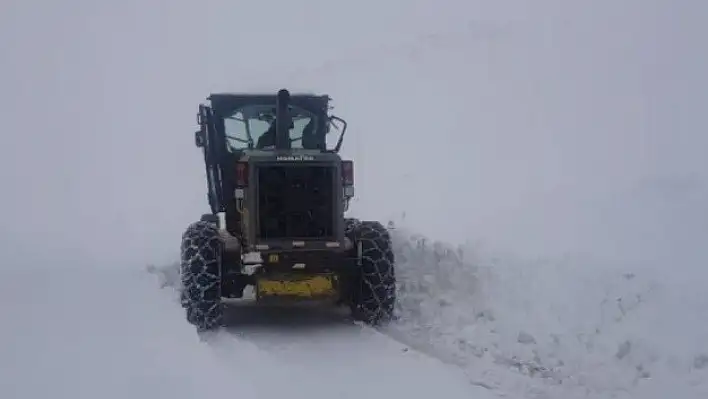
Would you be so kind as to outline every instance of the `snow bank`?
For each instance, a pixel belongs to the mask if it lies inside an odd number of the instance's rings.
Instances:
[[[403,230],[394,232],[400,285],[399,320],[387,329],[389,333],[413,345],[466,368],[473,378],[501,391],[519,393],[526,397],[589,398],[627,397],[664,398],[670,395],[685,398],[707,397],[708,393],[708,322],[708,301],[702,283],[672,272],[671,268],[619,265],[588,257],[530,261],[515,259],[511,256],[490,254],[472,246],[453,248]]]

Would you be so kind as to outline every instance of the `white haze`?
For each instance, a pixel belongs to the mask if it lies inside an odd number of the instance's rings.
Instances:
[[[0,15],[0,107],[3,123],[0,168],[1,247],[6,265],[73,264],[119,267],[174,259],[182,228],[207,210],[201,153],[192,145],[197,105],[212,91],[275,90],[281,87],[329,93],[335,100],[335,112],[350,121],[344,154],[355,159],[358,198],[351,210],[359,216],[404,221],[423,233],[448,242],[470,241],[525,256],[553,256],[575,251],[635,261],[649,261],[690,274],[697,271],[706,254],[701,247],[707,235],[705,104],[707,100],[706,4],[696,1],[460,1],[316,1],[203,2],[130,0],[119,2],[4,1]]]
[[[468,378],[498,396],[540,398],[707,398],[708,332],[705,291],[708,227],[708,139],[706,135],[708,3],[696,1],[425,0],[297,1],[33,1],[5,0],[0,7],[0,227],[1,280],[6,306],[0,307],[0,347],[10,396],[44,392],[92,395],[112,385],[114,396],[132,392],[232,392],[234,383],[247,396],[267,395],[278,386],[252,392],[244,381],[270,380],[274,370],[308,388],[300,373],[327,372],[337,389],[355,395],[379,384],[417,394],[449,388],[454,372],[432,366],[418,350],[463,367]],[[343,155],[355,159],[357,194],[351,215],[398,222],[394,243],[398,261],[400,319],[384,333],[417,349],[400,353],[400,343],[348,328],[285,328],[247,329],[241,324],[214,344],[217,362],[192,338],[173,295],[177,267],[155,268],[167,290],[157,291],[142,268],[146,263],[173,264],[183,229],[207,210],[202,154],[193,145],[197,106],[211,91],[276,90],[280,88],[330,93],[338,114],[350,122]],[[337,368],[321,368],[341,358],[360,360],[355,387]],[[375,375],[380,367],[395,367],[404,377],[424,381],[424,390]],[[206,374],[223,371],[236,377],[229,387],[204,383]],[[57,372],[38,385],[23,378],[35,368]],[[191,373],[172,359],[195,358],[204,375]],[[416,233],[445,243],[424,246]],[[463,243],[466,252],[447,251]],[[251,367],[241,368],[244,352]]]

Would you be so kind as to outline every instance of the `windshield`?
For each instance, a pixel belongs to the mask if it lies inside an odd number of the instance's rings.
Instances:
[[[267,148],[274,145],[274,136],[275,108],[269,105],[250,105],[238,109],[232,114],[224,117],[225,134],[230,150],[240,150],[250,148]],[[292,148],[319,148],[316,135],[317,117],[311,113],[298,107],[290,106],[290,113],[293,120],[289,133]]]

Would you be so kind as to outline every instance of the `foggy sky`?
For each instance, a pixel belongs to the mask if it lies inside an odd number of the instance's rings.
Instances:
[[[276,90],[281,87],[328,93],[334,98],[335,113],[350,122],[343,154],[355,160],[358,199],[352,206],[352,215],[384,220],[401,218],[425,235],[451,242],[482,240],[488,245],[530,255],[588,251],[631,258],[664,259],[682,254],[694,262],[708,236],[706,105],[708,100],[705,2],[645,0],[576,2],[546,1],[401,0],[344,2],[315,0],[239,2],[219,1],[26,1],[10,0],[0,5],[0,88],[3,125],[0,152],[0,194],[2,267],[52,263],[126,267],[176,259],[182,230],[208,209],[202,155],[193,145],[197,106],[211,91]]]

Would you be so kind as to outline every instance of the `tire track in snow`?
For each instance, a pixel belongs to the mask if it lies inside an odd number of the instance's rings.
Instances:
[[[243,340],[260,349],[286,367],[307,376],[298,379],[307,381],[307,385],[315,387],[324,379],[334,386],[345,387],[341,397],[359,397],[363,395],[396,396],[411,398],[428,398],[443,391],[448,398],[468,397],[476,392],[481,397],[489,397],[487,390],[472,384],[462,370],[442,362],[426,353],[420,352],[377,330],[351,321],[336,309],[285,306],[281,307],[249,306],[235,306],[230,309],[228,320],[234,322],[225,329],[235,340]],[[318,376],[313,382],[312,375]]]
[[[288,394],[293,397],[293,389],[308,392],[308,398],[318,397],[317,391],[326,391],[326,397],[357,398],[367,395],[428,399],[445,391],[446,398],[493,397],[481,384],[472,384],[461,369],[443,362],[435,356],[416,350],[381,331],[352,321],[343,309],[304,305],[272,306],[237,300],[228,302],[225,318],[227,326],[217,331],[203,334],[203,338],[224,365],[243,375],[256,386],[263,386],[266,396]],[[158,274],[162,286],[175,288],[175,271],[150,268],[151,272]],[[251,368],[242,367],[242,363],[252,364]]]

